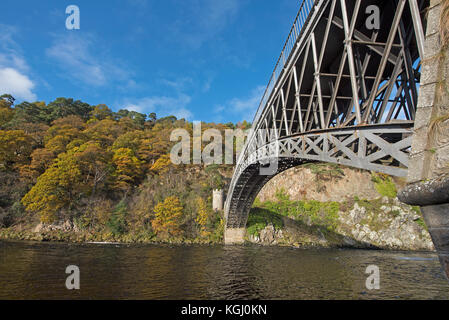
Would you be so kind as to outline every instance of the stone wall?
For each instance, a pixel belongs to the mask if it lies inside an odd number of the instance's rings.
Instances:
[[[442,0],[430,0],[431,5],[428,11],[428,21],[426,35],[424,58],[422,62],[422,73],[421,77],[419,99],[414,131],[414,135],[410,160],[408,182],[413,183],[436,178],[446,173],[449,173],[449,89],[448,85],[449,67],[449,55],[446,47],[445,49],[441,43],[440,24],[440,19],[442,7]]]
[[[446,36],[448,32],[449,21],[449,0],[430,0],[430,5],[427,16],[427,25],[424,58],[422,62],[422,74],[420,84],[420,91],[414,131],[414,135],[409,166],[408,185],[398,196],[404,202],[421,206],[425,221],[445,272],[449,280],[449,205],[448,201],[449,185],[449,89],[448,81],[449,73],[449,54]]]

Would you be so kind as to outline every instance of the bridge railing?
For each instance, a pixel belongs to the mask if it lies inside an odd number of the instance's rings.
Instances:
[[[257,111],[253,120],[253,125],[257,123],[272,92],[275,86],[277,81],[281,75],[285,65],[295,45],[303,27],[306,22],[310,12],[314,6],[315,0],[302,0],[298,13],[291,28],[288,36],[281,53],[276,63],[275,67],[261,100]]]

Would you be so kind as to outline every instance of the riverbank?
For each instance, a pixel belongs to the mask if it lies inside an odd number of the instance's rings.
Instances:
[[[256,207],[251,212],[247,228],[247,240],[253,243],[264,245],[282,245],[298,247],[337,247],[360,248],[374,248],[390,250],[433,251],[434,247],[419,208],[406,205],[402,203],[396,198],[385,197],[374,200],[365,200],[355,199],[342,202],[321,202],[312,200],[292,201],[284,192],[278,192],[278,201],[270,201],[256,203]]]
[[[279,246],[301,248],[346,248],[421,251],[434,251],[433,244],[425,225],[419,208],[408,206],[399,202],[396,198],[385,197],[374,200],[362,200],[358,198],[340,203],[336,202],[321,202],[313,200],[293,201],[281,189],[277,194],[277,201],[256,202],[248,218],[246,242],[264,246]],[[115,234],[107,229],[82,230],[77,224],[68,220],[53,224],[19,224],[9,228],[0,229],[0,239],[51,242],[88,243],[94,242],[109,243],[174,244],[178,245],[187,244],[215,245],[223,243],[223,226],[215,229],[214,233],[209,233],[200,238],[174,237],[159,237],[153,233],[143,231]]]

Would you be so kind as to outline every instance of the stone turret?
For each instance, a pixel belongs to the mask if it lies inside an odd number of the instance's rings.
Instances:
[[[214,189],[213,192],[213,199],[212,204],[214,212],[215,211],[222,211],[223,209],[223,190],[221,189]]]

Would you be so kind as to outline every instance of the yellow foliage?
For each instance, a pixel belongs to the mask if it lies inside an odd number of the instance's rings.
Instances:
[[[152,171],[158,174],[164,173],[168,171],[172,163],[171,162],[170,155],[168,154],[161,156],[154,164],[151,168],[151,172]]]
[[[57,214],[59,210],[69,205],[73,200],[72,195],[80,186],[80,177],[81,173],[74,159],[70,155],[64,154],[58,157],[57,162],[38,178],[37,182],[23,198],[22,201],[27,211],[39,213],[42,222],[47,223],[54,222],[57,218]]]
[[[162,202],[157,204],[154,209],[155,217],[152,221],[153,230],[156,234],[166,236],[179,236],[181,232],[180,226],[183,213],[183,208],[178,198],[173,196],[167,198]]]
[[[200,232],[202,237],[206,237],[210,235],[210,231],[209,233],[206,228],[209,218],[209,215],[206,206],[205,202],[202,197],[198,197],[196,200],[197,212],[197,216],[195,220],[195,221],[198,225],[200,229]]]
[[[2,107],[0,104],[0,126],[1,126],[7,123],[13,118],[14,114],[14,110],[9,107]]]
[[[120,148],[115,150],[112,161],[116,169],[115,174],[117,177],[117,186],[121,189],[127,189],[132,182],[143,175],[142,167],[143,163],[136,157],[131,149],[127,148]]]

